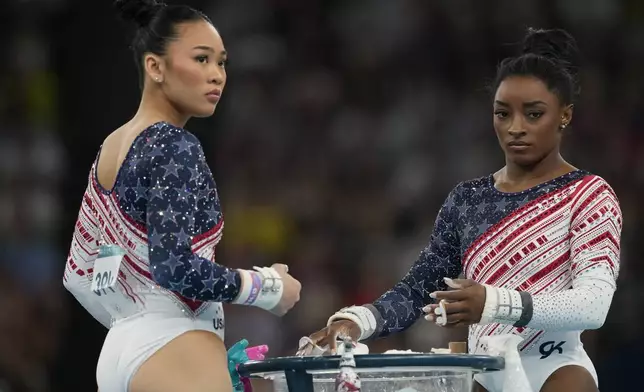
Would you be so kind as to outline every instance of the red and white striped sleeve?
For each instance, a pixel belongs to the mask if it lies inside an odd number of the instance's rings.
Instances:
[[[611,304],[619,271],[620,253],[620,244],[622,225],[622,214],[618,199],[610,186],[603,178],[595,176],[588,184],[573,207],[569,236],[570,248],[571,271],[573,276],[572,288],[561,292],[535,295],[533,299],[532,317],[527,326],[532,328],[549,331],[598,329],[603,325]]]
[[[91,199],[85,192],[75,227],[63,277],[63,285],[90,314],[106,328],[110,328],[111,317],[104,307],[98,302],[90,290],[92,282],[90,278],[98,252],[99,227],[96,220]]]

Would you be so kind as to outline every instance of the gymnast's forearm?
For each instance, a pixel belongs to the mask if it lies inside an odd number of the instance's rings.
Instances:
[[[411,326],[423,315],[422,307],[434,301],[429,295],[435,291],[448,289],[444,277],[455,278],[461,273],[460,248],[457,232],[448,206],[452,204],[453,191],[448,197],[438,214],[428,246],[421,251],[418,258],[402,280],[371,304],[362,306],[353,306],[345,308],[336,313],[328,320],[328,324],[340,319],[350,319],[360,326],[361,332],[360,340],[383,337],[395,332],[402,332]]]
[[[361,306],[351,306],[342,309],[330,317],[327,324],[340,320],[351,320],[359,326],[361,332],[359,340],[373,339],[386,336],[395,332],[400,332],[411,326],[421,315],[424,302],[422,295],[416,292],[404,279],[372,303]]]
[[[426,304],[426,300],[420,291],[410,284],[412,280],[409,273],[404,279],[367,307],[373,313],[377,322],[377,326],[371,338],[377,338],[386,336],[392,333],[401,332],[405,330],[415,323],[423,314],[422,309]]]
[[[370,308],[378,321],[373,337],[382,337],[391,333],[404,331],[416,322],[423,314],[422,308],[434,300],[429,295],[435,291],[448,289],[444,277],[457,278],[461,271],[457,257],[448,257],[455,252],[442,255],[436,245],[436,236],[433,236],[432,241],[428,247],[422,251],[418,259],[402,280],[373,303]]]
[[[457,277],[460,271],[455,264],[437,257],[435,253],[425,249],[405,277],[390,290],[386,292],[371,304],[360,306],[353,306],[342,309],[331,317],[328,323],[341,319],[348,319],[357,323],[361,330],[360,340],[373,339],[386,336],[392,333],[401,332],[413,325],[423,314],[422,307],[433,301],[429,295],[433,291],[446,289],[446,285],[443,279],[447,273],[448,277]]]
[[[339,320],[351,320],[360,328],[360,335],[358,340],[363,341],[363,340],[380,338],[395,332],[401,332],[411,326],[420,316],[422,306],[416,307],[413,302],[404,298],[399,298],[388,291],[383,297],[371,304],[367,304],[360,306],[350,306],[342,309],[331,316],[328,321],[327,325]]]
[[[598,329],[604,324],[608,313],[615,289],[614,281],[602,279],[586,279],[582,282],[576,282],[571,289],[565,290],[559,292],[533,295],[523,292],[486,286],[486,300],[480,324],[496,323],[507,324],[517,327],[526,327],[546,331],[574,331]]]
[[[172,291],[177,292],[186,298],[200,301],[231,302],[238,297],[242,286],[242,279],[239,271],[226,267],[194,254],[190,248],[185,247],[180,251],[176,251],[157,248],[150,252],[150,268],[152,277],[158,285]]]
[[[582,286],[555,293],[537,295],[532,298],[533,314],[527,326],[534,329],[550,331],[581,330],[590,330],[602,328],[606,318],[611,304],[615,289],[614,283],[601,280],[595,280]]]

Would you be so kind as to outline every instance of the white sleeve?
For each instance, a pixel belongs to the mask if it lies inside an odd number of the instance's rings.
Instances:
[[[572,288],[561,292],[536,295],[532,297],[532,317],[526,326],[536,329],[550,331],[579,330],[597,329],[602,326],[608,313],[616,286],[616,282],[619,271],[620,243],[622,224],[622,215],[618,200],[611,188],[603,179],[598,178],[578,203],[571,222],[570,243],[571,270],[573,275]]]
[[[77,220],[63,277],[63,285],[88,312],[98,321],[104,326],[109,329],[111,322],[111,316],[107,311],[94,297],[90,290],[91,284],[89,277],[90,273],[98,254],[98,245],[97,240],[99,233],[99,228],[93,220],[90,208],[86,203],[82,203],[81,209]]]

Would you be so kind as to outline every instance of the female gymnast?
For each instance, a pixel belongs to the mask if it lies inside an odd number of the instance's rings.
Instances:
[[[427,320],[448,326],[469,326],[469,353],[486,353],[481,337],[513,333],[524,338],[519,347],[523,364],[533,390],[544,392],[590,392],[599,389],[596,372],[580,341],[582,330],[600,328],[605,321],[616,286],[619,264],[622,218],[618,198],[603,178],[572,166],[560,156],[560,143],[572,118],[574,98],[577,92],[574,66],[578,53],[575,40],[564,30],[529,30],[524,38],[522,50],[517,56],[503,60],[497,70],[493,108],[493,124],[507,164],[494,174],[460,183],[451,191],[439,212],[429,244],[404,278],[372,304],[344,308],[330,318],[326,328],[311,334],[309,343],[300,348],[300,354],[308,355],[316,344],[334,349],[337,336],[348,335],[358,340],[374,339],[405,330],[424,314]],[[476,375],[477,391],[501,392],[503,372]],[[436,311],[439,300],[446,300],[445,315]],[[462,274],[466,279],[457,279]]]
[[[226,84],[226,52],[220,34],[205,15],[185,5],[162,5],[150,0],[120,0],[115,3],[124,18],[136,22],[138,27],[132,46],[142,86],[140,106],[133,118],[106,138],[91,169],[75,229],[64,275],[64,285],[91,315],[109,329],[97,365],[97,381],[100,392],[171,392],[232,391],[226,349],[223,344],[224,320],[221,302],[260,307],[281,317],[299,300],[300,283],[288,274],[288,268],[281,264],[250,270],[235,270],[215,263],[215,247],[221,239],[224,221],[216,186],[197,138],[183,128],[190,117],[205,117],[213,114]]]

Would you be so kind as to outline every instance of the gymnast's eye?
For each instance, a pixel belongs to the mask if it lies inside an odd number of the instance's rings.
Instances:
[[[502,119],[503,119],[507,118],[508,114],[508,112],[503,110],[498,110],[494,112],[494,114],[497,118]]]

